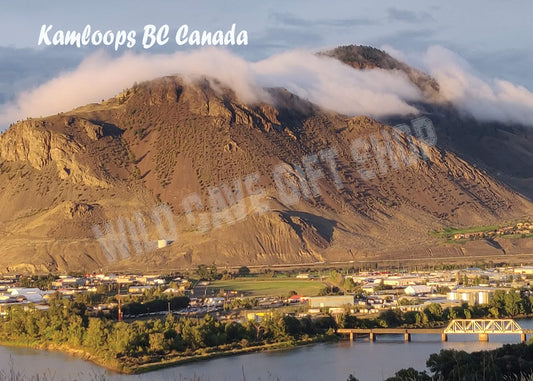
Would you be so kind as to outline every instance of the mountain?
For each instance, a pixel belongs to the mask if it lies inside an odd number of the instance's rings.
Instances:
[[[495,122],[481,122],[458,111],[448,102],[443,101],[438,93],[439,85],[437,81],[426,74],[392,57],[383,51],[369,46],[351,45],[340,47],[321,53],[337,59],[350,66],[359,69],[378,68],[388,70],[398,70],[404,72],[408,77],[423,93],[427,101],[414,104],[424,115],[429,116],[436,129],[439,147],[452,152],[469,162],[487,171],[492,176],[528,197],[533,199],[533,137],[529,127]],[[385,122],[393,125],[403,121],[397,120],[386,120]]]
[[[533,203],[474,162],[468,162],[457,145],[432,147],[381,122],[364,116],[349,117],[326,111],[282,89],[268,89],[273,102],[250,105],[241,104],[232,91],[209,79],[192,81],[173,76],[138,84],[113,98],[53,116],[19,122],[0,135],[0,254],[1,271],[24,272],[119,270],[165,270],[189,268],[198,264],[247,265],[311,263],[326,261],[370,261],[381,259],[440,257],[518,253],[529,250],[530,241],[502,243],[503,247],[482,241],[450,246],[429,233],[447,226],[488,225],[532,215]],[[426,91],[439,92],[432,78],[413,70],[411,74]],[[356,161],[363,157],[374,177]],[[156,248],[157,240],[171,241],[167,247]],[[97,241],[98,231],[109,239]],[[185,214],[185,207],[192,208],[193,213]],[[298,200],[290,197],[292,193],[301,195]]]
[[[377,68],[387,70],[397,70],[406,74],[410,81],[416,85],[424,94],[428,99],[433,100],[439,99],[439,85],[437,81],[430,76],[392,57],[384,51],[370,46],[355,45],[341,46],[331,50],[318,53],[322,55],[334,58],[356,69],[372,69]]]

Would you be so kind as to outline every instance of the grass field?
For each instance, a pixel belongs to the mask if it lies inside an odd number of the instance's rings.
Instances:
[[[436,231],[432,231],[430,234],[438,237],[449,238],[453,237],[454,234],[465,233],[482,232],[486,232],[495,230],[500,227],[497,225],[488,225],[486,226],[477,226],[473,227],[461,228],[448,227],[441,230]]]
[[[227,290],[234,290],[242,293],[246,296],[281,296],[286,297],[290,291],[296,291],[299,295],[310,296],[316,296],[325,285],[317,280],[303,280],[291,278],[237,278],[239,279],[214,281],[210,283],[209,288],[215,288]]]

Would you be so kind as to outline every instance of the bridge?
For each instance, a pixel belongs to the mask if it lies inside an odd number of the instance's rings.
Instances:
[[[527,338],[527,334],[532,334],[533,330],[521,328],[519,324],[512,319],[455,319],[450,322],[446,328],[374,328],[370,329],[360,328],[347,328],[337,329],[337,333],[343,335],[349,335],[350,341],[354,341],[355,335],[368,335],[371,342],[376,340],[376,335],[385,334],[395,334],[404,335],[405,341],[411,341],[411,334],[436,334],[441,335],[441,341],[447,341],[450,334],[477,334],[480,341],[488,341],[488,334],[519,334],[521,342],[525,342]]]

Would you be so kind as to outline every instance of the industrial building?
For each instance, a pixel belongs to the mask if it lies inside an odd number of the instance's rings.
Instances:
[[[309,307],[312,308],[337,307],[342,307],[347,305],[352,306],[354,305],[354,295],[336,295],[334,296],[328,296],[310,297],[308,298],[309,302]]]
[[[470,305],[479,304],[488,304],[492,298],[497,288],[489,287],[461,287],[453,290],[447,294],[447,298],[449,301],[460,302],[466,302]]]

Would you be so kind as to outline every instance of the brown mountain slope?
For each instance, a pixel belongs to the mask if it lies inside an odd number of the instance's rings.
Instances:
[[[453,255],[458,249],[444,247],[427,232],[448,225],[465,226],[486,224],[531,215],[532,204],[453,154],[413,141],[430,157],[407,163],[392,159],[409,153],[410,141],[403,135],[367,117],[351,118],[323,111],[283,90],[270,90],[275,104],[242,105],[229,90],[215,91],[207,80],[191,84],[173,76],[138,85],[103,103],[85,106],[64,114],[18,123],[0,136],[0,227],[3,233],[0,239],[0,266],[8,271],[95,270],[103,267],[122,269],[163,269],[188,267],[199,263],[240,264],[294,263],[418,255],[437,252]],[[303,176],[282,176],[286,188],[293,180],[300,197],[298,202],[283,196],[282,188],[276,183],[276,169],[282,162],[303,169]],[[119,240],[116,253],[105,252],[95,238],[94,226],[104,231],[106,220],[117,232],[124,223],[126,235],[108,235]],[[367,168],[376,170],[376,178],[366,179],[352,152],[353,141],[360,143],[369,157]],[[175,228],[167,221],[162,231],[153,213],[161,202],[171,207]],[[169,247],[156,249],[154,244],[159,238],[173,241]],[[184,199],[195,209],[193,215],[184,215]],[[233,202],[234,206],[226,215],[219,206]],[[259,203],[270,210],[258,213]],[[313,183],[312,172],[322,178]]]
[[[469,116],[461,113],[449,102],[443,102],[439,93],[439,85],[437,81],[426,74],[392,57],[384,51],[369,46],[349,45],[335,48],[322,54],[335,58],[356,69],[377,68],[388,70],[398,70],[404,72],[413,83],[422,90],[427,100],[414,105],[425,115],[430,117],[436,129],[438,138],[438,147],[453,152],[467,161],[487,170],[494,177],[510,186],[531,199],[533,198],[533,138],[530,127],[492,122],[480,122]],[[389,120],[393,125],[404,121]]]

